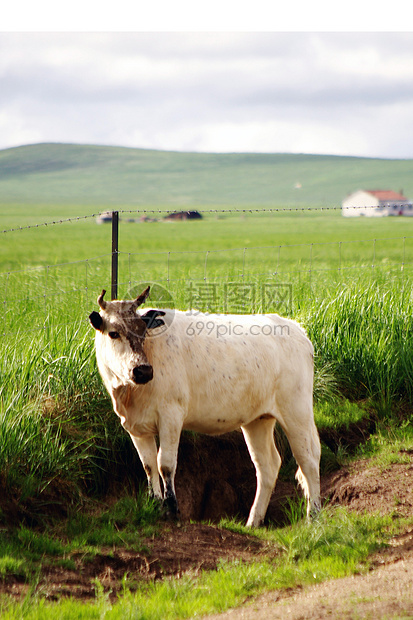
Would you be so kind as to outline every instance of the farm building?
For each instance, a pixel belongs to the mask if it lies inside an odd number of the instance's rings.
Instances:
[[[164,217],[164,219],[170,221],[189,220],[198,219],[202,219],[202,215],[197,211],[182,211],[180,212],[175,212],[171,213]]]
[[[112,211],[105,211],[101,213],[96,217],[96,222],[97,224],[108,223],[112,222]]]
[[[401,193],[396,192],[392,190],[359,190],[347,196],[342,202],[342,214],[346,217],[369,216],[377,217],[386,216],[397,216],[401,215],[408,216],[413,216],[413,202],[409,200]]]

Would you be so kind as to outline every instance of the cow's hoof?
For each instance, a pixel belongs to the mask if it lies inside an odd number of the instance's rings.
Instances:
[[[180,522],[180,513],[179,509],[175,510],[171,510],[168,506],[164,506],[164,512],[165,518],[169,521],[176,522],[176,523]]]
[[[162,514],[164,519],[169,521],[176,522],[180,522],[180,512],[177,504],[176,499],[172,498],[163,499],[162,508]]]

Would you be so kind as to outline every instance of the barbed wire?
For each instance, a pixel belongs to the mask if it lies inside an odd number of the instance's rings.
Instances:
[[[83,216],[77,216],[69,218],[59,219],[61,220],[55,220],[48,222],[42,222],[40,223],[17,227],[0,231],[2,233],[9,233],[13,232],[33,229],[50,226],[71,222],[77,221],[99,217],[99,213],[92,214]]]
[[[356,206],[323,206],[315,207],[311,206],[301,207],[281,207],[259,208],[235,208],[226,209],[222,208],[200,209],[180,209],[179,212],[188,212],[197,211],[202,214],[258,214],[283,213],[287,212],[292,213],[298,213],[324,211],[344,211],[373,209],[377,209],[376,205],[362,207]],[[166,209],[144,209],[125,210],[119,209],[106,210],[90,214],[59,219],[7,229],[0,230],[2,234],[34,229],[91,219],[96,219],[106,214],[110,214],[116,212],[120,215],[132,214],[137,216],[152,215],[169,215],[177,212],[176,210]]]

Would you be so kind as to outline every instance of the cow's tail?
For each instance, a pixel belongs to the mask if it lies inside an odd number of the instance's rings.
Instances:
[[[301,467],[298,467],[295,477],[303,492],[306,499],[308,500],[309,498],[309,489],[307,481],[302,472]]]

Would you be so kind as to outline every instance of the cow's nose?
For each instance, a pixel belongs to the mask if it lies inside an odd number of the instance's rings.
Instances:
[[[153,376],[153,369],[151,365],[147,364],[145,364],[138,366],[134,367],[132,372],[133,376],[133,381],[137,384],[144,384],[152,380]]]

